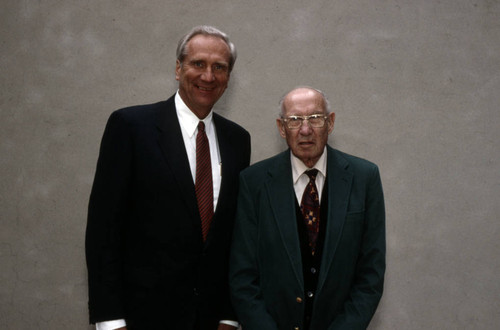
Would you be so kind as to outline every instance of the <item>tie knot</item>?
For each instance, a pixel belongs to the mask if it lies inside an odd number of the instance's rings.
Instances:
[[[318,172],[318,170],[316,169],[313,169],[305,171],[306,175],[311,179],[309,180],[315,180],[316,176]]]
[[[205,130],[205,125],[203,121],[200,121],[198,125],[198,130],[202,132]]]

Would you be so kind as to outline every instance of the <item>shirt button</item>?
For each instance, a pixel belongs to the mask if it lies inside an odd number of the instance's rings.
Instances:
[[[296,300],[297,303],[302,303],[302,298],[301,297],[297,297]]]
[[[307,294],[308,297],[311,298],[314,296],[314,293],[310,291],[308,291]]]
[[[316,274],[317,271],[316,268],[312,267],[311,269],[311,273],[314,274]]]
[[[193,288],[193,292],[195,296],[198,296],[199,294],[197,288]]]

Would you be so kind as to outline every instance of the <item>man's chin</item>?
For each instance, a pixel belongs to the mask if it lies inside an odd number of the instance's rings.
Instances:
[[[308,156],[312,155],[314,151],[315,145],[311,144],[307,144],[303,145],[299,145],[298,149],[298,153],[307,157]]]
[[[218,100],[219,98],[213,93],[198,93],[197,100],[197,102],[201,105],[210,106],[210,107],[214,105]]]
[[[294,155],[298,158],[303,161],[311,158],[311,157],[310,153],[302,152],[297,152],[299,153],[294,153]]]
[[[215,103],[218,100],[212,97],[208,98],[209,97],[198,97],[197,100],[196,100],[199,105],[206,108],[212,108]]]

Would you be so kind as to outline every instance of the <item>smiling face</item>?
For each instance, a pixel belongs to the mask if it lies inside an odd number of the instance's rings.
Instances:
[[[325,125],[319,128],[314,128],[305,120],[300,127],[296,129],[290,129],[282,119],[277,119],[277,125],[281,136],[286,139],[287,143],[293,154],[303,162],[307,167],[312,168],[320,158],[323,152],[328,139],[328,135],[333,131],[335,115],[333,112],[328,115]],[[281,114],[285,118],[289,116],[306,116],[314,114],[327,114],[324,100],[321,94],[312,89],[306,88],[300,88],[292,91],[284,98],[283,105],[284,113]]]
[[[229,68],[230,51],[228,46],[222,39],[212,36],[208,36],[199,34],[193,37],[186,45],[187,53],[182,63],[177,60],[176,67],[176,78],[179,82],[179,94],[188,107],[198,118],[202,119],[206,117],[214,105],[222,95],[227,87],[230,75]]]

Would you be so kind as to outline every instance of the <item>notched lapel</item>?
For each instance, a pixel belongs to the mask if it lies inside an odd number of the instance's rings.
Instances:
[[[220,121],[218,119],[217,115],[214,113],[213,119],[216,132],[216,136],[218,144],[220,157],[220,162],[219,167],[221,178],[221,183],[219,195],[219,199],[217,205],[225,205],[225,200],[229,197],[227,193],[231,183],[229,180],[229,178],[239,177],[234,172],[236,171],[234,161],[232,160],[234,156],[233,151],[230,144],[231,138],[227,133]],[[214,216],[214,220],[217,216],[218,212],[217,207]]]
[[[166,163],[173,173],[178,184],[179,191],[182,196],[193,219],[199,219],[197,208],[194,185],[185,148],[181,130],[175,110],[174,96],[167,101],[166,106],[159,110],[157,123],[158,135],[158,142],[163,154]]]
[[[318,280],[318,291],[320,291],[324,283],[331,266],[342,232],[346,217],[348,202],[352,184],[353,174],[348,171],[348,163],[344,158],[336,157],[332,148],[328,147],[327,173],[328,179],[328,210],[326,232],[321,264],[321,268]]]
[[[298,234],[296,216],[295,193],[293,187],[289,152],[284,152],[282,160],[276,167],[269,171],[270,179],[266,184],[268,194],[274,218],[278,226],[282,241],[288,254],[289,259],[300,287],[303,289],[304,285],[302,271],[301,253]]]
[[[232,183],[230,179],[231,178],[239,177],[234,172],[236,171],[233,158],[235,155],[231,149],[230,136],[224,128],[224,125],[219,120],[218,115],[214,113],[213,118],[220,157],[219,161],[220,161],[219,175],[221,175],[221,182],[217,205],[213,217],[210,227],[205,246],[206,249],[212,242],[214,230],[222,218],[221,214],[225,211],[220,207],[229,203],[228,199],[234,197],[227,192],[231,191],[230,187]]]

